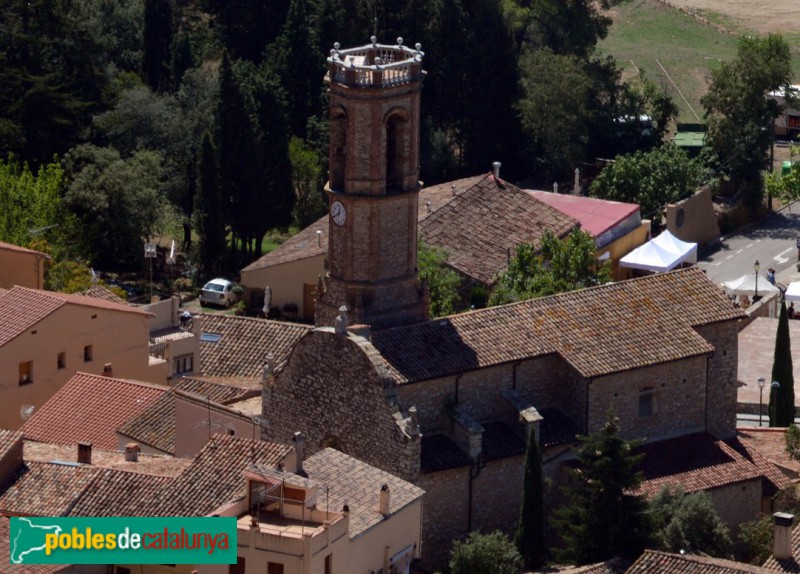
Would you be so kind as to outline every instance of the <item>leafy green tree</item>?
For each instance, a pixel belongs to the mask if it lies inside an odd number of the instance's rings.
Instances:
[[[100,53],[104,54],[118,69],[138,74],[142,69],[144,13],[144,0],[132,0],[121,2],[110,0],[74,0],[69,10],[75,14],[75,23],[81,31],[89,35],[97,46]]]
[[[36,173],[32,172],[27,164],[20,164],[13,156],[4,161],[0,159],[0,241],[22,246],[34,247],[32,243],[44,241],[57,251],[65,245],[72,227],[68,214],[62,203],[61,196],[63,181],[63,171],[59,163],[55,162],[40,166]]]
[[[419,272],[418,276],[420,280],[426,282],[429,288],[430,296],[430,314],[433,318],[449,315],[453,313],[459,300],[459,290],[461,279],[457,272],[447,265],[447,254],[444,250],[427,245],[424,241],[420,240],[417,255]]]
[[[643,216],[651,219],[658,225],[662,220],[662,212],[667,204],[691,195],[709,175],[701,159],[690,159],[685,151],[670,143],[646,152],[638,152],[628,155],[619,156],[600,173],[590,186],[590,196],[606,199],[639,204]]]
[[[790,336],[786,303],[782,301],[778,324],[772,372],[772,381],[776,381],[781,385],[778,389],[770,392],[769,413],[770,427],[788,427],[793,423],[795,414],[794,385]]]
[[[45,289],[52,291],[67,293],[74,293],[89,289],[92,285],[92,275],[91,270],[84,262],[66,259],[65,260],[55,261],[51,264],[47,266],[45,274]]]
[[[642,474],[637,468],[642,456],[633,454],[634,443],[622,439],[618,420],[610,409],[607,421],[600,430],[579,438],[576,467],[571,469],[572,483],[565,490],[570,502],[556,510],[554,524],[564,544],[563,548],[554,549],[557,559],[567,562],[582,564],[598,562],[617,556],[633,558],[639,555],[650,539],[651,527],[647,511],[647,502],[642,496],[633,494],[642,482]]]
[[[708,143],[718,154],[722,166],[731,177],[746,206],[754,210],[760,206],[763,197],[762,172],[768,164],[768,154],[772,140],[774,120],[781,114],[781,107],[773,100],[766,98],[769,92],[780,89],[788,89],[792,79],[791,51],[785,40],[779,34],[770,34],[765,37],[743,36],[739,41],[736,59],[726,62],[711,72],[709,91],[701,100],[708,119]],[[786,105],[792,105],[790,97]]]
[[[680,487],[674,490],[666,487],[650,502],[650,509],[653,516],[654,539],[659,549],[669,552],[678,552],[683,551],[708,554],[716,557],[727,558],[731,556],[732,546],[729,530],[718,514],[708,493],[700,490],[686,495]]]
[[[207,134],[204,138],[200,166],[200,179],[197,189],[197,195],[194,215],[195,229],[199,237],[199,252],[201,268],[201,275],[207,277],[215,276],[223,271],[223,262],[226,245],[225,229],[222,214],[222,205],[217,174],[216,156],[211,137]]]
[[[786,445],[785,449],[792,459],[800,462],[800,428],[793,422],[787,429],[785,433],[785,439]]]
[[[456,541],[452,547],[449,565],[451,574],[518,574],[522,573],[523,560],[516,548],[503,533],[496,531],[490,534],[483,534],[479,532],[471,532],[465,541]]]
[[[607,264],[597,262],[595,239],[589,234],[578,229],[562,240],[549,231],[545,233],[538,248],[531,244],[526,243],[519,245],[506,270],[498,274],[489,302],[490,306],[560,293],[602,284],[610,281],[610,270]]]
[[[208,0],[207,8],[215,18],[215,26],[221,37],[222,43],[234,59],[240,58],[259,63],[264,55],[264,48],[278,37],[288,12],[289,0],[271,0],[267,2],[260,0]]]
[[[556,54],[571,55],[586,59],[592,55],[598,41],[606,37],[612,22],[603,10],[607,10],[613,2],[606,0],[595,2],[588,0],[538,0],[521,4],[522,10],[516,13],[516,37],[519,44],[526,44],[535,48],[547,48]]]
[[[321,217],[325,212],[325,205],[323,192],[322,169],[322,161],[318,154],[313,150],[302,140],[296,137],[292,137],[290,142],[289,153],[292,166],[292,183],[296,198],[293,216],[294,223],[299,229],[303,229]]]
[[[95,265],[113,269],[127,269],[140,267],[143,257],[143,244],[160,229],[164,213],[164,200],[160,191],[161,159],[159,155],[149,151],[138,151],[125,160],[113,148],[101,148],[90,145],[81,145],[70,151],[63,160],[68,186],[64,199],[67,206],[82,223],[82,254]]]
[[[541,454],[534,427],[531,428],[526,451],[522,504],[518,528],[516,532],[515,543],[528,568],[537,569],[543,565],[546,550],[545,541],[544,501]]]

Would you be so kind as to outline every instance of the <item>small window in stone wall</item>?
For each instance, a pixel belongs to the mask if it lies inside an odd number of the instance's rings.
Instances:
[[[648,417],[653,416],[656,412],[655,390],[651,387],[648,387],[641,390],[639,394],[639,402],[638,407],[639,413],[639,417]]]
[[[33,381],[33,363],[34,362],[30,361],[19,363],[19,379],[18,381],[20,386],[32,383]]]

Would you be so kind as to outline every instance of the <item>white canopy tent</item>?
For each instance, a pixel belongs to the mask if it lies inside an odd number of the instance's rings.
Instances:
[[[748,274],[732,280],[722,283],[724,288],[733,295],[744,295],[751,296],[755,295],[756,286],[759,294],[764,295],[771,293],[780,293],[779,287],[773,285],[764,277],[759,277],[756,284],[756,274]],[[798,293],[798,300],[800,300],[800,293]]]
[[[786,301],[800,301],[800,280],[795,282],[791,282],[787,288],[784,297]]]
[[[658,272],[664,272],[673,269],[684,262],[697,263],[697,244],[684,242],[666,230],[658,236],[630,252],[620,260],[620,266],[635,269]]]

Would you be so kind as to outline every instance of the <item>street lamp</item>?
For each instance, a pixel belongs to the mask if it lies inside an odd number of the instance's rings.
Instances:
[[[757,381],[760,392],[759,409],[759,427],[763,426],[762,425],[763,397],[763,391],[765,384],[766,380],[764,376],[759,377]]]
[[[770,419],[770,426],[772,427],[775,422],[776,415],[775,411],[777,406],[775,401],[772,395],[779,389],[781,385],[778,381],[773,381],[771,384],[771,392],[770,396],[772,408]]]
[[[758,277],[760,266],[759,262],[757,259],[754,264],[755,280],[755,291],[753,301],[755,302],[758,298]]]

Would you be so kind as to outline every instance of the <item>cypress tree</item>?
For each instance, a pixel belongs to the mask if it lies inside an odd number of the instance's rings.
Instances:
[[[169,80],[171,59],[170,52],[172,41],[172,9],[170,0],[146,0],[143,36],[144,37],[143,78],[153,91],[159,91],[168,90],[170,86]]]
[[[206,134],[203,139],[200,163],[200,170],[194,216],[196,230],[199,237],[201,272],[206,277],[217,275],[222,271],[222,264],[225,248],[225,234],[215,154],[210,135]]]
[[[793,370],[790,337],[787,311],[785,302],[782,302],[778,324],[772,372],[772,381],[777,381],[781,386],[776,390],[770,389],[769,418],[771,427],[788,427],[793,423],[795,410]]]
[[[545,551],[543,493],[542,466],[541,455],[534,427],[532,426],[527,447],[524,474],[523,495],[519,523],[515,539],[515,543],[528,568],[537,569],[543,565],[543,559]]]
[[[642,482],[643,476],[637,468],[642,455],[632,454],[634,444],[620,437],[619,422],[612,410],[608,412],[608,420],[600,430],[586,436],[580,436],[577,451],[577,468],[572,469],[573,484],[565,489],[571,503],[556,510],[554,523],[565,546],[554,551],[558,559],[579,564],[586,564],[603,561],[618,555],[629,558],[637,557],[649,541],[651,534],[650,522],[647,513],[647,503],[642,496],[633,494]]]

